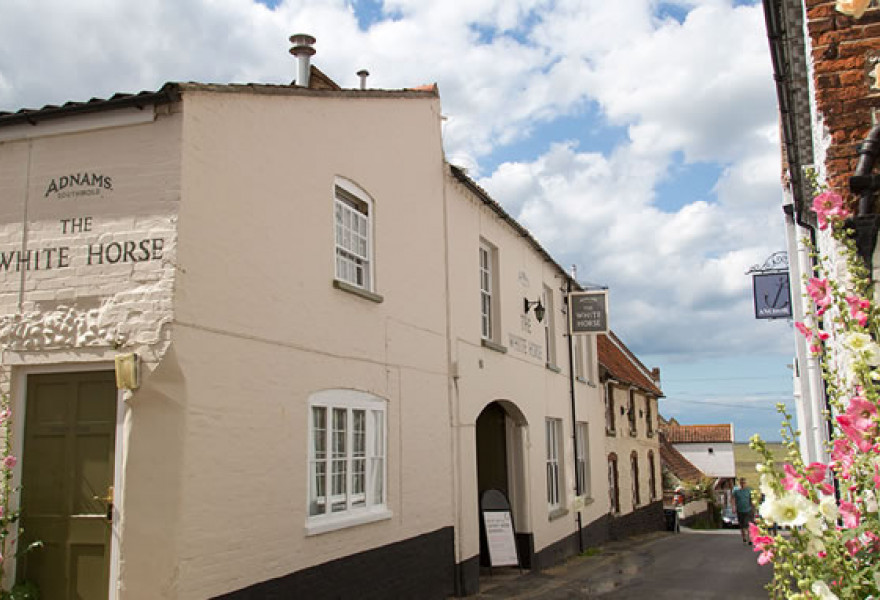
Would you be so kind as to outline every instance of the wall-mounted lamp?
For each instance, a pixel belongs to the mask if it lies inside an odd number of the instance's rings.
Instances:
[[[534,309],[535,316],[538,322],[542,322],[545,315],[546,310],[539,298],[537,301],[530,301],[526,298],[524,298],[524,313],[527,314],[533,305]]]
[[[140,365],[140,361],[138,355],[133,353],[128,353],[115,356],[115,369],[117,388],[127,390],[134,390],[139,387]]]

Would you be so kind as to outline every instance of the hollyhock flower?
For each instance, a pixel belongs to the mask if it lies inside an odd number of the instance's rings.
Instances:
[[[827,467],[824,463],[814,462],[806,467],[806,479],[811,483],[818,484],[824,480],[826,475]]]
[[[855,396],[850,399],[845,413],[851,418],[851,425],[855,428],[867,432],[874,428],[876,424],[873,419],[877,416],[877,406],[873,403],[860,396]]]
[[[865,299],[850,295],[845,298],[850,307],[851,317],[857,321],[861,327],[865,327],[868,317],[867,311],[870,307],[870,302],[866,299]]]
[[[782,467],[786,474],[786,475],[780,482],[786,491],[790,491],[794,490],[806,497],[807,493],[800,480],[800,476],[790,464],[786,464]]]
[[[789,493],[778,498],[765,500],[760,507],[759,512],[764,519],[782,526],[803,526],[814,511],[814,505],[802,495]]]
[[[11,455],[7,455],[9,456],[4,457],[2,462],[4,467],[9,468],[13,468],[17,463],[17,458]]]
[[[837,11],[848,16],[851,16],[857,19],[861,18],[870,4],[871,0],[837,0],[835,7]],[[814,202],[814,211],[815,207],[815,199]]]
[[[832,592],[826,583],[822,581],[816,581],[811,585],[811,590],[816,597],[820,600],[839,600],[838,596]]]
[[[841,476],[845,478],[849,476],[849,473],[854,464],[853,448],[849,440],[844,438],[837,438],[833,443],[831,456],[837,467],[840,471]]]
[[[836,419],[841,429],[860,451],[867,453],[872,449],[873,445],[867,437],[867,432],[861,429],[854,424],[855,419],[848,414],[837,416]]]
[[[839,512],[835,497],[830,495],[821,497],[819,504],[819,512],[825,519],[829,523],[835,523],[839,517]]]
[[[880,366],[880,345],[873,341],[870,335],[858,332],[850,332],[842,336],[843,346],[853,357],[857,358],[861,357],[871,366]]]
[[[827,279],[821,279],[813,277],[808,280],[807,287],[807,292],[818,307],[825,308],[830,305],[832,301],[830,287]]]
[[[851,556],[855,556],[861,549],[862,545],[858,538],[854,538],[844,543],[844,545],[848,552]]]
[[[806,339],[809,343],[812,339],[814,334],[812,330],[805,323],[801,322],[795,322],[795,327]]]
[[[847,501],[840,502],[839,508],[843,521],[844,527],[851,529],[859,526],[861,519],[861,512],[855,504]]]
[[[863,496],[863,500],[865,504],[865,508],[866,512],[871,513],[877,513],[879,508],[878,501],[876,496],[872,490],[866,490]]]

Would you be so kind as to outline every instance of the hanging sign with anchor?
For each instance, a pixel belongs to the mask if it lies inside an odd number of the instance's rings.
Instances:
[[[789,267],[787,252],[776,252],[767,259],[762,266],[754,265],[746,274],[753,274],[753,287],[755,314],[756,319],[792,318],[792,309],[788,265]]]

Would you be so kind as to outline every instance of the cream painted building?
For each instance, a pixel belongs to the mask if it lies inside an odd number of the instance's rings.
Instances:
[[[663,396],[659,384],[659,369],[648,370],[614,333],[610,332],[598,339],[598,354],[601,372],[600,380],[604,391],[604,429],[605,467],[611,519],[610,526],[614,537],[653,529],[658,519],[663,519],[662,486],[658,428],[658,401]]]
[[[539,569],[609,537],[602,398],[595,336],[576,337],[570,363],[563,292],[578,287],[533,238],[462,172],[443,161],[439,96],[435,87],[406,90],[342,90],[312,66],[307,86],[169,84],[154,92],[0,115],[0,385],[13,404],[14,443],[27,539],[41,539],[44,547],[5,567],[39,584],[46,598],[174,599],[288,597],[443,597],[476,592],[480,575],[480,492],[500,488],[510,499],[521,562]],[[113,361],[134,355],[139,376],[117,388]],[[547,315],[537,321],[534,305],[539,299]]]

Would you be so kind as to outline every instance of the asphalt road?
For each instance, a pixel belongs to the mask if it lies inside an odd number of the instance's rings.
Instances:
[[[533,572],[520,576],[514,570],[496,571],[491,577],[481,577],[481,591],[477,598],[506,598],[556,600],[589,599],[624,600],[767,600],[768,594],[764,587],[772,577],[771,567],[756,565],[757,555],[750,546],[743,544],[738,531],[726,530],[706,532],[683,529],[681,534],[660,532],[605,545],[597,555],[572,558],[562,565],[538,573]]]
[[[772,577],[772,568],[768,566],[759,566],[756,561],[757,555],[750,546],[743,544],[738,532],[685,532],[679,535],[663,538],[647,545],[634,553],[639,566],[630,579],[622,582],[608,593],[594,596],[606,600],[670,599],[707,600],[713,599],[766,600],[769,594],[764,587]]]

